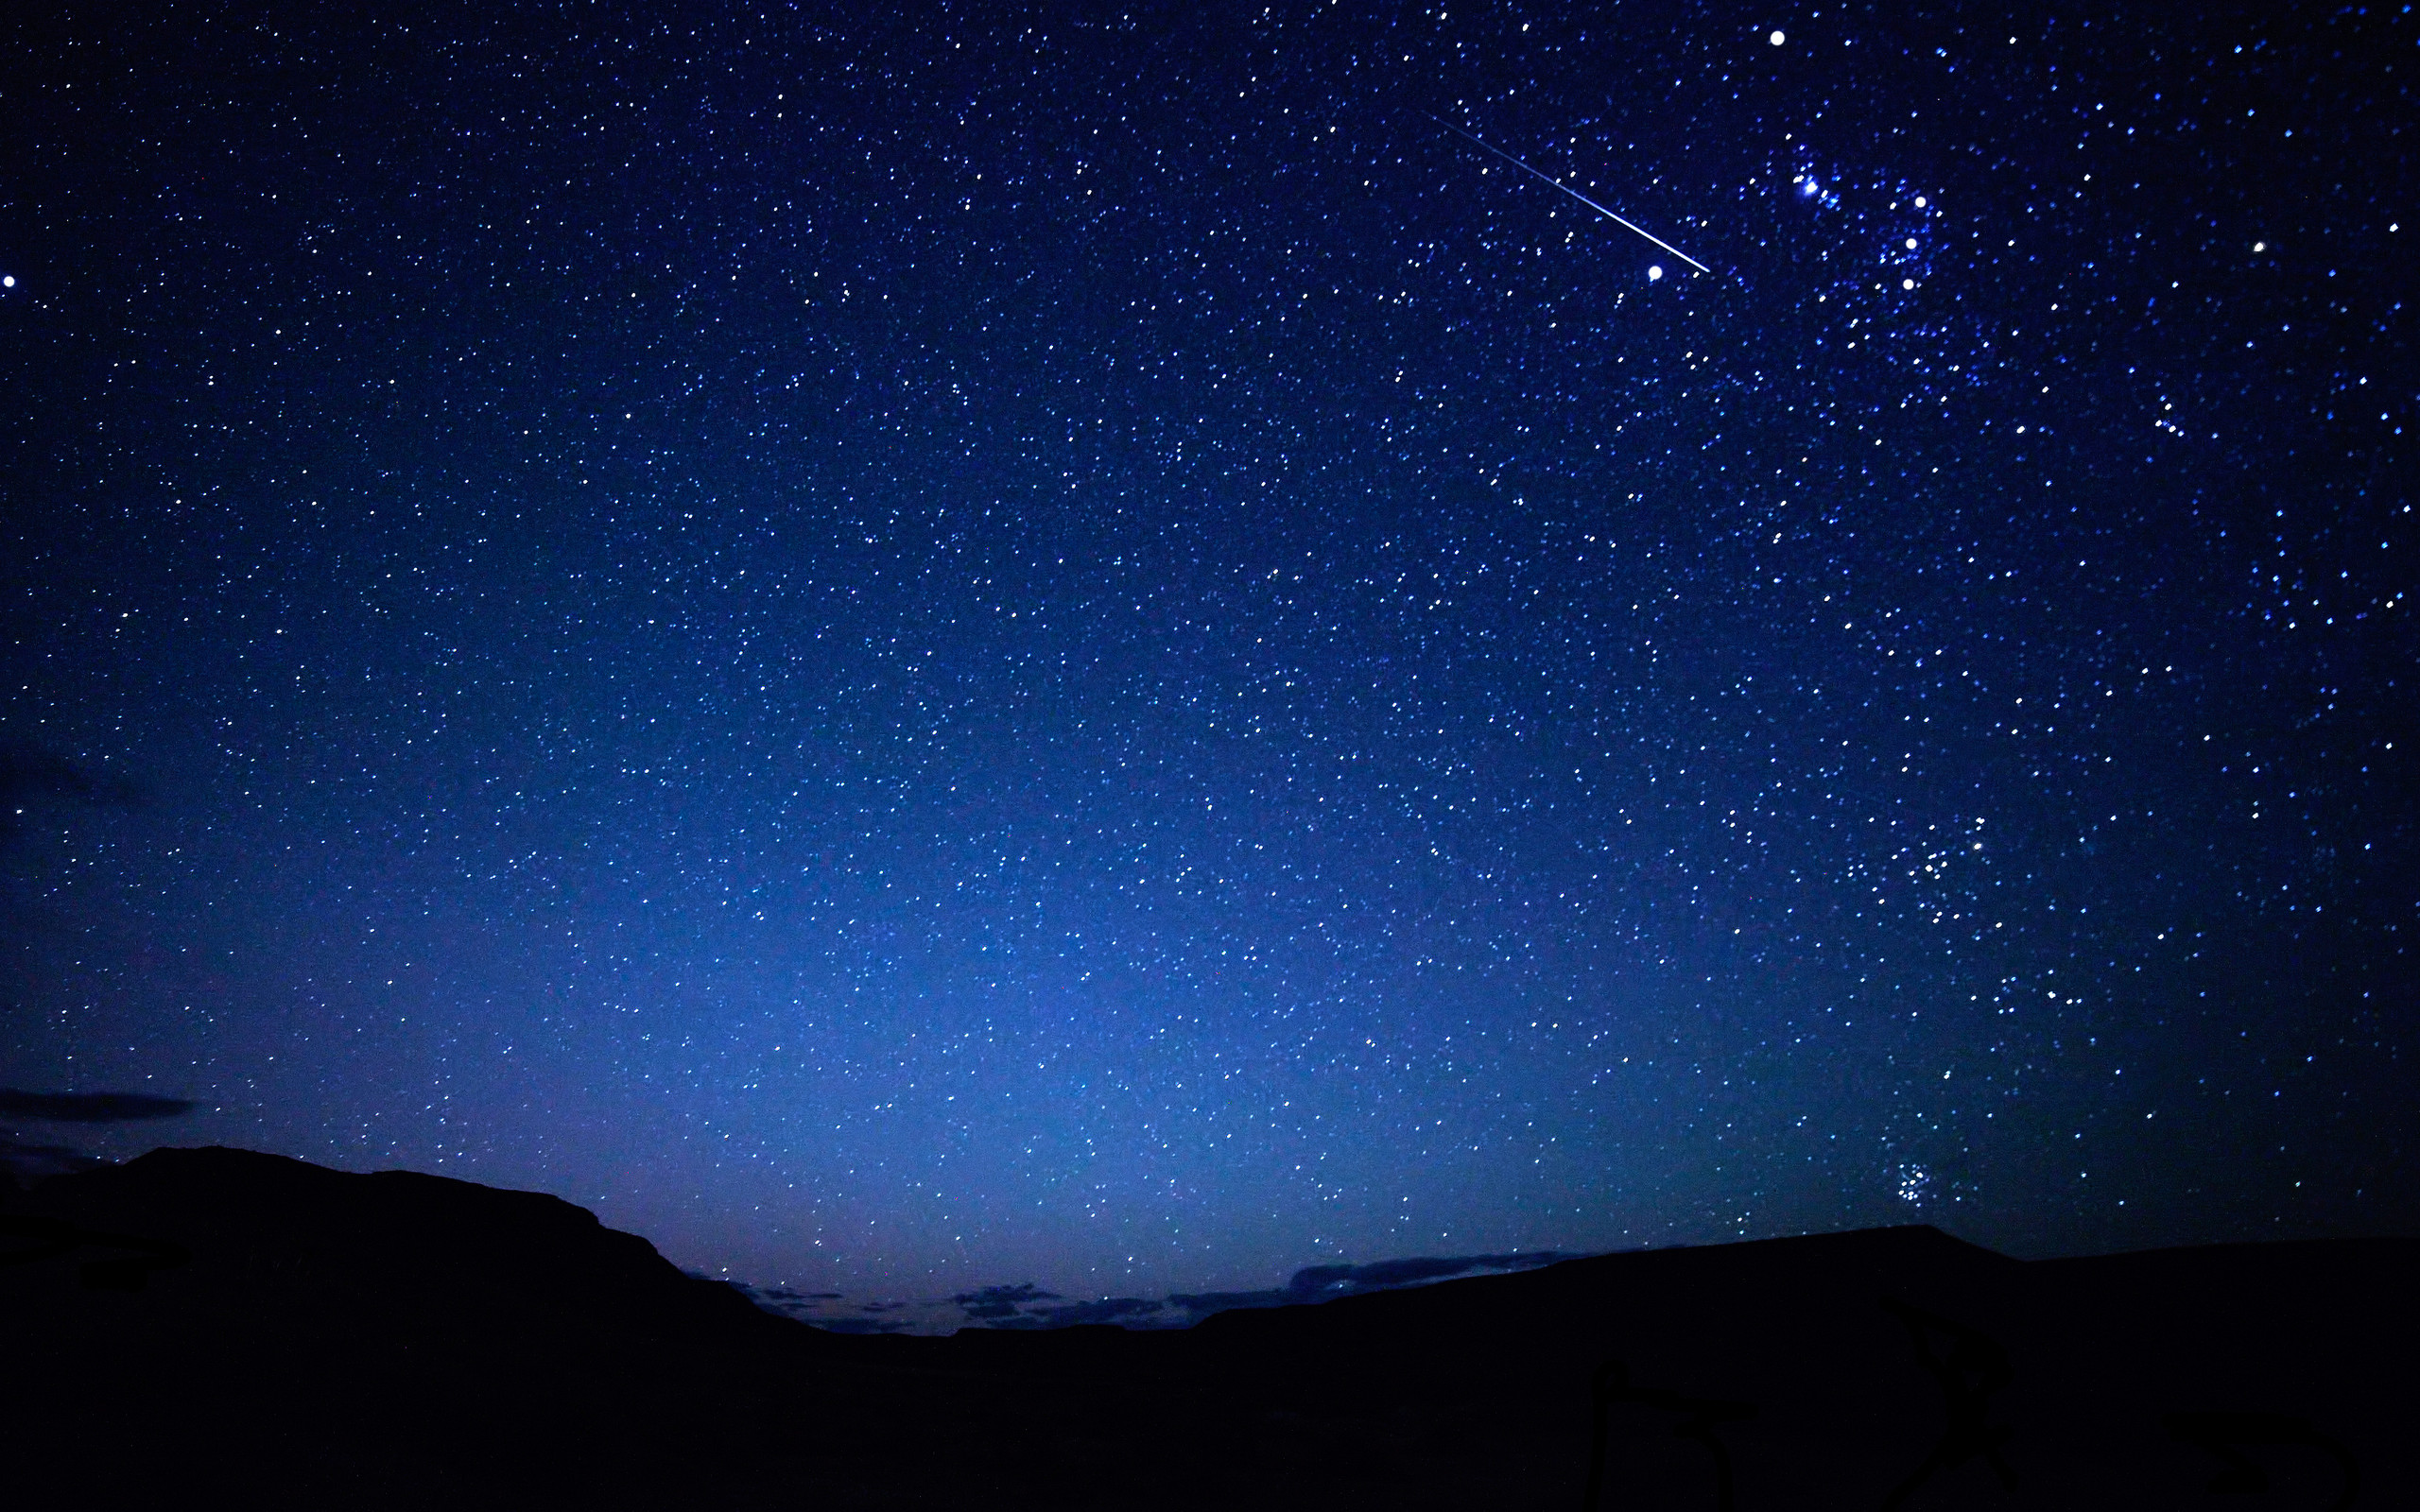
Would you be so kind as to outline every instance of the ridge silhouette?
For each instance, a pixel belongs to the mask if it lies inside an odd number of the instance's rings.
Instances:
[[[2220,1490],[2251,1510],[2410,1504],[2414,1240],[2256,1245],[2023,1263],[1919,1227],[1609,1255],[1300,1305],[1221,1313],[1188,1330],[968,1330],[947,1338],[832,1334],[762,1311],[731,1286],[684,1275],[647,1244],[557,1198],[409,1173],[347,1174],[249,1151],[171,1150],[42,1182],[0,1211],[0,1490],[20,1506],[237,1503],[256,1507],[901,1507],[923,1506],[1428,1508],[2191,1506]]]

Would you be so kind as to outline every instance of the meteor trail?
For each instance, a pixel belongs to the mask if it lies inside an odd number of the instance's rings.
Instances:
[[[1675,256],[1702,272],[1712,273],[1711,268],[1613,211],[1470,132],[1433,115],[1427,115],[1431,121],[1562,192]]]

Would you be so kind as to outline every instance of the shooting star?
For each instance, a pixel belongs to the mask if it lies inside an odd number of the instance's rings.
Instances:
[[[1712,273],[1710,267],[1608,208],[1466,130],[1433,115],[1426,115],[1431,121],[1566,195],[1704,273]]]

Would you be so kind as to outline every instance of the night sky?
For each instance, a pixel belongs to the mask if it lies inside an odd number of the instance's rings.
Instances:
[[[111,1155],[209,1142],[558,1193],[702,1270],[873,1298],[1025,1281],[1074,1297],[1273,1286],[1297,1266],[1547,1249],[1574,1252],[1923,1221],[2018,1255],[2414,1228],[2415,783],[2412,264],[2420,20],[2406,9],[1564,6],[900,8],[81,6],[0,23],[0,1084],[196,1099],[184,1119],[12,1132]]]

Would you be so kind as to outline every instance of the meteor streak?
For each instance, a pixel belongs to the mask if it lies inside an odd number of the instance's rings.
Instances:
[[[1711,273],[1710,267],[1613,211],[1470,132],[1433,115],[1427,115],[1431,121],[1562,192],[1703,272]]]

